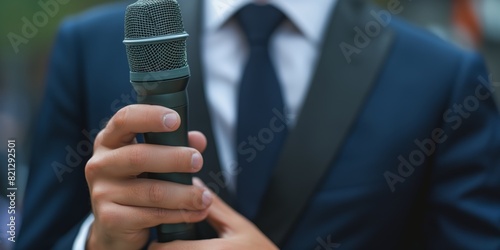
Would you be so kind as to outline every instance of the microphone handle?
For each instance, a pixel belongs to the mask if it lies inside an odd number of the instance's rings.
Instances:
[[[138,103],[142,104],[157,105],[169,108],[177,112],[181,119],[181,125],[175,132],[151,133],[144,133],[145,143],[152,144],[174,146],[188,146],[188,100],[186,87],[189,80],[189,76],[183,78],[154,82],[131,82],[138,95]],[[168,242],[176,240],[192,240],[196,239],[196,232],[193,224],[183,223],[176,224],[161,224],[157,226],[158,242]],[[187,185],[192,185],[192,175],[188,173],[148,173],[148,178],[174,182]]]

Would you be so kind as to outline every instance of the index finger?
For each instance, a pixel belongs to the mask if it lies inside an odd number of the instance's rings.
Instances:
[[[95,146],[96,148],[101,145],[110,148],[118,148],[132,143],[137,133],[160,132],[171,132],[176,130],[179,128],[181,121],[179,115],[173,110],[161,106],[138,104],[127,106],[119,110],[111,119],[103,130],[99,134],[96,139]]]

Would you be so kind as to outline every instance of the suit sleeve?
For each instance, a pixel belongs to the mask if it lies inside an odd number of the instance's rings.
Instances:
[[[429,208],[426,218],[424,233],[426,241],[426,249],[500,249],[500,117],[494,101],[493,90],[483,62],[477,55],[467,54],[458,70],[450,101],[443,117],[446,139],[439,147],[435,158],[430,181]]]
[[[23,222],[16,247],[20,249],[71,249],[78,227],[90,211],[89,193],[84,174],[84,167],[92,152],[92,146],[90,142],[81,132],[86,122],[83,99],[82,83],[83,79],[80,68],[82,58],[78,35],[78,28],[74,21],[67,20],[61,27],[57,36],[50,60],[44,97],[38,115],[37,122],[34,126],[29,176],[24,203]]]

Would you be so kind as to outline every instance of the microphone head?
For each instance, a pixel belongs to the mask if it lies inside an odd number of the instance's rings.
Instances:
[[[127,7],[125,18],[125,39],[126,51],[131,72],[144,73],[176,70],[188,67],[186,51],[186,43],[187,35],[184,30],[180,7],[176,0],[139,0]]]

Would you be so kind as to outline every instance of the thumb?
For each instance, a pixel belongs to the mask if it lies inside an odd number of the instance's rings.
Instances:
[[[211,205],[208,210],[207,220],[212,227],[216,230],[220,237],[224,238],[238,232],[242,231],[247,225],[251,224],[247,219],[237,212],[223,201],[222,199],[212,192],[213,200]],[[206,187],[202,180],[194,176],[193,180],[193,184],[197,186],[206,188]]]

